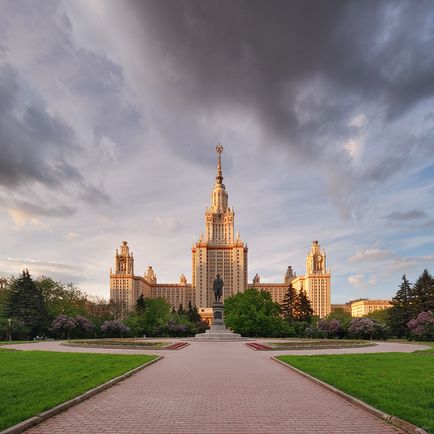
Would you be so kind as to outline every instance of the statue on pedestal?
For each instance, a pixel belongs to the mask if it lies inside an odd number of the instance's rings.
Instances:
[[[213,290],[215,297],[215,302],[218,303],[220,302],[222,296],[224,283],[219,274],[218,275],[217,273],[216,278],[213,283]]]

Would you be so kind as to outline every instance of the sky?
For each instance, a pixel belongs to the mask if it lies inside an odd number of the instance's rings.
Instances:
[[[27,267],[33,276],[46,275],[65,282],[72,282],[89,294],[109,298],[109,271],[114,265],[114,251],[126,239],[135,255],[135,274],[142,275],[151,264],[161,282],[176,282],[182,272],[191,283],[191,245],[199,239],[216,174],[216,143],[223,144],[222,167],[230,205],[235,208],[235,225],[249,248],[249,282],[257,272],[263,282],[281,282],[289,264],[301,275],[312,240],[318,240],[326,252],[332,275],[332,303],[341,303],[358,298],[392,298],[405,272],[412,282],[426,268],[434,273],[434,4],[430,1],[311,1],[123,0],[28,1],[0,0],[0,275],[8,277]]]

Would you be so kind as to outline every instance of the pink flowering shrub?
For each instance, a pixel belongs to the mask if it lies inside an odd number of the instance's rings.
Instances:
[[[52,323],[51,330],[55,332],[66,333],[67,335],[68,340],[69,340],[71,331],[77,327],[77,322],[75,318],[67,316],[68,315],[58,315],[53,321]]]
[[[388,327],[384,324],[376,320],[368,318],[355,318],[351,320],[348,330],[350,337],[354,338],[367,339],[385,339],[389,332]]]
[[[343,336],[345,332],[344,328],[343,328],[340,320],[336,319],[323,319],[318,322],[317,326],[319,330],[325,333],[326,337],[341,337]]]
[[[123,337],[123,335],[127,335],[130,331],[130,328],[123,323],[122,321],[116,320],[112,320],[110,321],[106,321],[102,324],[101,329],[101,330],[106,337],[119,337],[117,336]]]
[[[434,340],[434,315],[432,311],[423,311],[414,319],[410,320],[407,324],[411,336],[418,340]]]
[[[70,317],[66,315],[61,314],[56,317],[53,321],[51,327],[51,331],[60,336],[66,334],[68,341],[72,332],[75,338],[80,335],[86,334],[92,331],[94,327],[93,323],[85,317],[80,315],[76,317]]]

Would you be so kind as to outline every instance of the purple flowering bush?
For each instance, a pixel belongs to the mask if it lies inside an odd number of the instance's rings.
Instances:
[[[434,340],[434,315],[432,311],[423,311],[414,319],[410,320],[407,324],[411,336],[418,340]]]
[[[330,338],[335,337],[342,337],[345,333],[345,331],[342,325],[340,320],[336,319],[323,319],[319,321],[318,322],[317,326],[320,331],[324,333],[326,337]]]
[[[51,330],[58,334],[61,334],[66,333],[68,341],[70,339],[70,335],[71,331],[77,327],[77,322],[75,318],[65,315],[61,314],[56,317],[53,321],[51,326]]]
[[[81,315],[78,316],[74,318],[77,324],[77,329],[85,333],[89,333],[93,331],[94,327],[94,325],[92,321],[85,317]]]
[[[101,329],[101,330],[106,337],[123,337],[123,335],[128,335],[130,332],[130,328],[123,323],[122,321],[118,320],[109,320],[111,321],[106,321],[102,324]]]
[[[51,327],[51,331],[59,336],[66,335],[69,341],[71,334],[75,337],[85,335],[89,333],[93,330],[94,326],[92,322],[85,317],[80,315],[76,317],[70,317],[66,315],[61,314],[56,317],[53,321]]]
[[[350,337],[354,338],[365,339],[385,339],[387,336],[389,331],[387,325],[379,321],[368,318],[354,318],[350,323],[348,330]]]

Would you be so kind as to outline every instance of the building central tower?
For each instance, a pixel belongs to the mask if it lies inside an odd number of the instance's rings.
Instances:
[[[202,308],[211,307],[213,300],[213,282],[217,274],[221,276],[224,282],[222,301],[236,293],[244,291],[247,287],[247,245],[239,238],[239,234],[234,235],[234,211],[228,205],[228,197],[223,180],[221,162],[221,155],[224,147],[219,144],[216,148],[217,154],[217,172],[216,181],[211,196],[211,206],[205,210],[205,234],[200,235],[199,241],[195,243],[192,249],[192,281],[194,290],[193,299],[195,305]]]

